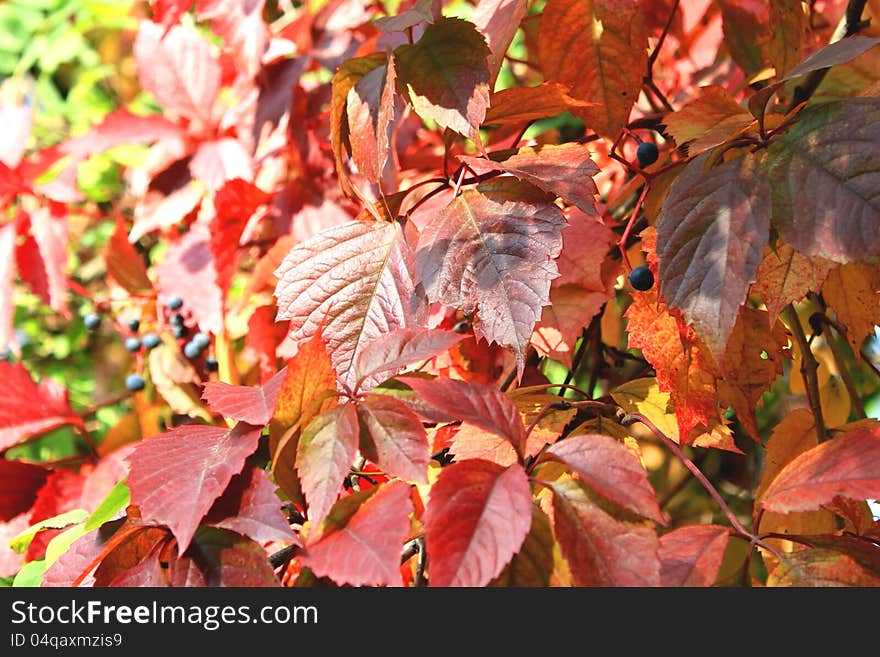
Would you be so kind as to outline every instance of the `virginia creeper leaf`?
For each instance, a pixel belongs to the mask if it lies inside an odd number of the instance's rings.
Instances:
[[[329,352],[336,368],[346,382],[354,383],[355,373],[349,369],[359,353],[369,342],[394,329],[420,325],[425,311],[424,297],[413,276],[413,257],[397,223],[355,221],[325,229],[309,240],[294,247],[276,271],[279,281],[274,292],[278,302],[278,318],[291,320],[291,338],[297,342],[314,334],[319,323],[323,321]]]
[[[626,446],[609,436],[598,434],[589,434],[569,437],[552,445],[546,453],[565,464],[585,483],[602,496],[623,507],[662,524],[665,520],[656,500],[656,495],[648,480],[646,471],[639,460]]]
[[[860,354],[861,346],[866,337],[873,334],[875,325],[880,324],[880,269],[875,265],[868,265],[856,263],[849,263],[836,269],[829,274],[822,288],[823,298],[834,311],[838,320],[847,327],[846,338],[853,350],[853,354]]]
[[[548,303],[550,282],[558,273],[555,260],[562,248],[561,232],[566,222],[559,210],[546,196],[534,194],[534,189],[516,181],[508,180],[465,191],[440,212],[422,231],[416,254],[417,275],[427,291],[429,299],[458,308],[464,312],[477,312],[473,331],[490,342],[513,348],[521,378],[525,363],[525,352],[535,323],[540,320],[542,307]]]
[[[484,120],[489,100],[489,88],[490,74],[486,58],[491,54],[484,37],[471,22],[446,16],[429,25],[417,43],[399,46],[393,53],[397,67],[399,88],[403,89],[415,111],[424,118],[433,120],[442,127],[453,130],[469,138],[477,144],[481,144],[478,128]]]
[[[553,116],[568,111],[573,112],[577,109],[595,106],[597,104],[574,98],[568,94],[569,86],[560,83],[546,82],[533,87],[512,87],[498,91],[491,96],[491,102],[485,118],[485,124],[502,126],[524,123]]]
[[[772,571],[768,574],[767,587],[783,586],[808,587],[876,587],[880,586],[880,577],[868,572],[850,556],[827,549],[805,549],[789,555]]]
[[[426,547],[429,559],[429,579],[431,586],[449,587],[454,586],[477,587],[484,586],[497,576],[514,555],[519,551],[531,525],[533,505],[527,477],[521,466],[515,463],[508,468],[487,461],[470,459],[452,464],[442,470],[436,483],[432,486],[425,514]]]
[[[669,306],[680,309],[687,322],[693,324],[716,360],[720,361],[739,310],[755,277],[769,233],[770,221],[770,187],[756,157],[750,154],[706,171],[708,152],[692,160],[674,182],[664,202],[657,225],[657,251],[661,292]]]
[[[759,296],[768,308],[768,320],[773,322],[788,303],[799,301],[809,292],[819,292],[829,274],[837,265],[830,261],[820,257],[809,257],[795,250],[788,244],[780,243],[774,248],[766,247],[764,258],[758,270],[750,292]]]
[[[151,520],[168,526],[177,539],[179,555],[186,550],[201,520],[228,485],[233,476],[240,472],[247,457],[256,450],[261,433],[259,428],[240,422],[232,429],[198,425],[183,425],[137,444],[128,458],[131,468],[128,480],[132,503],[138,506],[145,520]]]
[[[529,531],[520,549],[498,576],[491,581],[489,586],[520,587],[547,587],[551,585],[550,581],[554,565],[554,550],[555,542],[550,521],[546,514],[533,505],[532,512],[532,523]]]
[[[337,502],[324,521],[317,540],[310,540],[300,561],[320,577],[329,577],[338,583],[354,586],[401,586],[400,553],[404,541],[410,532],[409,514],[414,510],[410,497],[410,486],[402,482],[390,482],[347,497]]]
[[[822,69],[846,63],[857,57],[880,42],[880,38],[853,36],[826,45],[812,53],[791,69],[783,79],[790,80],[805,74]]]
[[[446,350],[464,338],[463,335],[439,329],[406,328],[391,331],[374,340],[358,355],[355,366],[359,382],[371,377],[381,376],[387,378],[395,374],[408,365],[428,359]]]
[[[430,380],[410,377],[400,379],[413,389],[420,399],[448,416],[476,426],[488,432],[502,437],[509,441],[520,454],[523,447],[525,432],[520,415],[514,403],[496,387],[450,379],[443,377]]]
[[[347,115],[348,125],[356,128],[348,133],[352,158],[362,174],[373,183],[377,183],[381,178],[383,169],[390,153],[389,127],[394,117],[394,96],[396,71],[393,57],[384,65],[371,70],[358,80],[348,92],[347,99]]]
[[[769,24],[771,36],[767,50],[768,58],[775,68],[778,77],[789,71],[802,59],[802,54],[808,38],[810,29],[809,18],[802,4],[797,0],[771,0],[769,4]]]
[[[5,361],[0,363],[0,379],[3,383],[0,393],[0,451],[66,424],[82,427],[84,421],[69,407],[67,389],[51,379],[45,378],[38,383],[33,381],[27,369],[20,363],[11,364]]]
[[[669,133],[679,146],[687,144],[689,154],[694,155],[722,143],[752,123],[753,119],[750,113],[740,106],[722,86],[711,85],[696,89],[695,98],[680,109],[664,115],[663,122]]]
[[[563,555],[567,558],[576,586],[660,586],[660,562],[658,556],[659,542],[655,532],[648,527],[615,519],[596,505],[576,481],[563,479],[553,483],[554,530]]]
[[[819,256],[842,263],[880,257],[880,200],[875,192],[880,182],[880,100],[872,96],[823,104],[803,109],[795,126],[775,140],[767,151],[767,165],[773,193],[773,219],[782,239],[797,250],[809,256]]]
[[[730,531],[726,528],[714,525],[692,525],[679,528],[660,537],[659,557],[661,566],[660,576],[662,587],[709,587],[715,583],[728,542]]]
[[[427,468],[430,457],[426,432],[419,417],[401,401],[386,395],[371,394],[356,405],[360,424],[360,451],[364,456],[390,475],[409,481],[420,483],[427,483]]]
[[[279,392],[287,373],[286,369],[282,369],[264,384],[259,386],[242,386],[232,385],[219,381],[209,381],[204,386],[202,397],[213,411],[226,417],[256,425],[266,425],[274,415]]]
[[[15,310],[15,305],[12,298],[13,286],[15,280],[16,258],[15,259],[17,232],[15,222],[10,222],[0,227],[0,350],[5,350],[15,339],[15,335],[13,323]],[[0,446],[5,442],[0,437]],[[0,427],[4,423],[0,419]]]
[[[143,294],[152,289],[152,284],[148,276],[142,259],[128,239],[128,232],[121,216],[117,216],[115,229],[109,240],[104,253],[104,258],[108,274],[115,282],[131,294]]]
[[[642,3],[635,0],[548,0],[544,10],[538,35],[538,56],[546,80],[570,85],[570,96],[597,103],[597,107],[585,108],[575,113],[602,136],[614,138],[626,123],[631,109],[639,94],[647,64],[647,34]]]
[[[204,585],[210,587],[274,587],[279,585],[263,548],[257,543],[230,530],[212,527],[201,527],[195,534],[186,556],[200,566],[204,574]],[[180,587],[184,583],[172,581],[172,585]]]
[[[815,509],[839,495],[856,499],[872,499],[880,497],[880,424],[868,420],[842,432],[835,437],[813,448],[791,461],[772,481],[765,491],[760,503],[766,509],[783,513]]]
[[[254,174],[252,158],[244,146],[239,140],[228,137],[211,141],[202,142],[197,148],[189,162],[189,168],[193,176],[205,185],[208,190],[214,192],[220,189],[229,181],[234,179],[251,180]]]
[[[134,48],[139,80],[143,88],[151,93],[165,110],[206,125],[210,123],[214,102],[220,88],[221,68],[219,61],[212,53],[209,43],[198,34],[194,28],[180,25],[171,26],[167,31],[161,25],[142,20]]]
[[[263,469],[256,467],[246,467],[243,471],[233,477],[224,493],[214,502],[205,519],[206,524],[231,530],[262,544],[277,541],[299,542],[281,509],[281,501],[276,493],[276,487],[270,482],[267,474]]]
[[[303,430],[297,448],[296,465],[305,498],[308,503],[309,520],[317,526],[324,519],[338,496],[344,479],[354,461],[358,446],[359,434],[357,411],[354,404],[348,402],[317,415]]]
[[[459,156],[460,160],[467,164],[476,174],[481,175],[491,171],[506,172],[545,191],[556,195],[574,204],[587,214],[595,214],[595,196],[599,192],[592,178],[600,171],[591,158],[591,151],[587,145],[572,142],[561,144],[550,144],[533,147],[522,147],[512,155],[500,161],[491,159],[466,156]]]
[[[36,498],[38,491],[46,481],[49,471],[39,465],[4,459],[0,459],[0,481],[3,481],[3,486],[0,490],[0,521],[7,521],[31,508]]]
[[[488,59],[488,65],[490,76],[490,87],[494,84],[509,46],[528,8],[527,0],[480,0],[474,10],[471,19],[481,33],[485,36],[490,52]]]

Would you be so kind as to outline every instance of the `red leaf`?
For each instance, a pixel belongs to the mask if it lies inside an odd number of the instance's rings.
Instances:
[[[53,203],[49,206],[39,208],[30,214],[31,231],[39,250],[45,272],[49,303],[52,309],[68,318],[70,314],[66,307],[68,290],[66,273],[68,236],[68,225],[67,208],[59,203]]]
[[[20,230],[19,241],[15,251],[15,261],[20,277],[30,288],[32,292],[36,295],[46,304],[50,304],[49,285],[45,266],[37,242],[29,232],[30,222],[26,215]]]
[[[760,503],[767,510],[785,513],[815,509],[833,500],[836,495],[860,500],[880,498],[880,424],[874,421],[863,421],[795,458],[775,477],[764,493]]]
[[[274,414],[279,392],[286,374],[286,369],[282,369],[261,386],[242,386],[232,385],[219,381],[206,383],[201,397],[208,403],[211,410],[226,417],[241,421],[257,426],[267,424]]]
[[[767,586],[808,587],[880,587],[880,577],[866,570],[852,557],[832,550],[819,548],[802,550],[786,556],[773,571],[768,574]]]
[[[472,23],[458,18],[447,17],[430,24],[416,44],[399,46],[394,52],[400,87],[405,90],[411,104],[419,115],[470,138],[477,144],[481,143],[478,129],[484,119],[489,100],[489,72],[486,59],[490,54],[484,38]]]
[[[12,343],[17,344],[14,331],[14,321],[15,305],[12,298],[13,286],[15,278],[16,244],[17,233],[15,223],[11,222],[0,227],[0,352]],[[0,437],[0,450],[4,440]],[[0,410],[0,417],[2,417],[2,410]],[[2,426],[2,419],[0,419],[0,426]],[[0,433],[2,437],[2,428]]]
[[[576,113],[602,136],[613,138],[626,123],[633,105],[638,97],[647,63],[647,30],[644,18],[643,2],[635,0],[549,0],[543,12],[537,44],[539,59],[546,79],[571,85],[570,96],[598,103],[597,107],[585,109]]]
[[[142,294],[152,289],[152,283],[147,274],[142,258],[128,239],[128,233],[123,220],[121,216],[117,216],[115,229],[109,240],[104,253],[104,258],[108,274],[117,284],[133,295]]]
[[[657,225],[657,258],[661,292],[668,306],[680,309],[688,324],[692,324],[716,360],[720,362],[740,308],[756,275],[769,234],[771,209],[771,188],[756,156],[748,155],[707,170],[706,165],[711,153],[705,153],[691,161],[673,183],[665,199]]]
[[[338,583],[354,586],[376,585],[401,586],[402,582],[400,570],[400,556],[402,544],[410,532],[409,514],[414,510],[410,497],[410,486],[402,482],[390,482],[342,499],[332,509],[323,524],[316,540],[311,539],[300,561],[320,577],[329,577]]]
[[[596,214],[595,199],[598,191],[593,178],[600,170],[591,158],[591,151],[587,145],[572,142],[561,144],[550,144],[533,147],[523,147],[505,159],[497,161],[491,159],[468,156],[459,156],[460,160],[468,165],[478,176],[491,171],[505,172],[534,185],[546,192],[552,193],[574,204],[584,212],[591,215]]]
[[[255,542],[230,530],[211,527],[201,527],[196,533],[186,554],[175,562],[171,568],[171,585],[176,587],[197,585],[212,587],[274,587],[279,585],[264,549]],[[195,570],[201,571],[201,575],[197,574]]]
[[[426,547],[429,558],[429,580],[431,586],[449,587],[454,586],[475,587],[484,586],[497,576],[520,548],[530,528],[532,519],[532,499],[527,476],[520,465],[514,464],[507,468],[484,460],[467,460],[455,463],[443,469],[436,483],[432,486],[425,515]]]
[[[324,519],[338,496],[342,484],[356,456],[359,434],[357,411],[354,404],[348,403],[324,412],[314,418],[304,429],[297,448],[296,468],[299,473],[303,492],[308,503],[309,520],[316,525]]]
[[[210,244],[217,273],[217,282],[224,296],[228,293],[229,287],[236,268],[240,239],[248,221],[260,205],[267,203],[271,197],[259,188],[243,179],[237,178],[226,182],[214,195],[215,214],[211,222],[211,233]]]
[[[390,475],[412,482],[427,483],[427,468],[430,456],[427,435],[421,421],[416,414],[400,401],[391,396],[372,394],[357,404],[358,414],[361,427],[360,450],[364,456]]]
[[[189,163],[189,168],[194,178],[200,180],[209,191],[216,191],[223,187],[226,183],[234,179],[252,180],[254,174],[252,157],[239,140],[230,138],[223,138],[213,141],[206,141],[199,145]]]
[[[625,446],[612,437],[599,434],[572,436],[551,446],[546,452],[564,463],[583,481],[602,496],[627,509],[663,524],[665,520],[656,500],[655,492],[648,480],[647,474],[638,457]]]
[[[398,225],[394,223],[355,221],[325,229],[309,240],[294,247],[276,271],[279,281],[274,293],[278,301],[278,318],[291,320],[291,339],[298,342],[313,335],[322,322],[333,362],[344,381],[354,384],[355,372],[349,370],[358,353],[371,341],[394,329],[420,325],[425,315],[424,299],[414,279],[412,254]]]
[[[219,333],[223,330],[223,302],[220,288],[217,283],[217,276],[210,247],[210,229],[203,224],[196,224],[180,239],[169,246],[165,259],[157,268],[159,290],[166,297],[176,295],[183,299],[185,307],[203,330]]]
[[[466,190],[431,220],[421,233],[416,254],[417,275],[427,291],[429,299],[469,312],[476,312],[474,330],[477,336],[513,348],[520,377],[524,369],[525,353],[535,323],[540,320],[543,306],[548,304],[550,283],[558,274],[555,259],[562,249],[562,229],[566,224],[562,214],[549,197],[537,192],[532,186],[508,179]]]
[[[527,0],[480,0],[471,16],[471,20],[485,37],[490,51],[488,62],[490,77],[490,86],[493,86],[502,64],[506,53],[521,22],[527,11],[528,5]]]
[[[260,70],[263,57],[270,40],[270,31],[263,17],[265,0],[250,1],[232,0],[200,0],[197,5],[199,20],[210,19],[212,31],[224,38],[226,51],[231,52],[238,62],[242,74],[252,79]]]
[[[203,126],[211,124],[213,106],[220,87],[221,69],[218,59],[212,54],[210,44],[191,27],[175,25],[166,32],[164,26],[142,20],[134,46],[134,51],[140,83],[145,90],[151,93],[165,110],[201,123]]]
[[[159,588],[168,586],[166,571],[159,560],[161,544],[154,545],[154,550],[138,563],[120,572],[109,582],[107,586],[124,588],[141,587]]]
[[[769,321],[773,322],[788,303],[799,301],[809,292],[819,292],[828,276],[837,264],[823,258],[807,256],[793,249],[789,244],[777,244],[774,248],[766,247],[764,259],[758,269],[755,282],[752,286],[751,292],[761,297],[767,307]]]
[[[444,330],[418,328],[395,329],[370,342],[359,354],[355,363],[358,381],[361,382],[369,378],[377,378],[377,383],[381,381],[380,377],[389,378],[408,365],[431,358],[446,350],[464,338],[463,335]]]
[[[513,87],[501,90],[491,96],[491,105],[484,120],[487,125],[507,125],[524,123],[553,116],[568,111],[574,112],[576,108],[591,107],[597,104],[573,98],[568,94],[569,86],[557,83],[546,82],[533,87]]]
[[[68,423],[82,428],[84,421],[69,407],[66,388],[51,379],[45,378],[38,384],[34,382],[26,368],[20,363],[0,362],[0,381],[4,382],[0,390],[0,451]]]
[[[49,473],[48,470],[38,465],[4,459],[0,459],[0,481],[4,482],[0,491],[0,521],[7,521],[31,508],[35,501],[39,490],[44,484]]]
[[[609,515],[593,503],[577,482],[564,480],[553,483],[554,530],[562,552],[569,564],[576,586],[660,586],[660,564],[658,556],[659,543],[654,531],[644,526],[618,520]]]
[[[29,518],[29,514],[23,513],[6,522],[0,522],[0,577],[8,577],[16,575],[24,564],[25,559],[25,555],[18,554],[9,547],[9,542],[16,536],[25,530],[30,526]]]
[[[394,117],[394,96],[396,73],[393,59],[389,59],[386,65],[380,66],[368,72],[356,82],[347,95],[347,109],[348,125],[356,128],[348,134],[352,158],[362,174],[373,183],[377,183],[382,177],[382,172],[390,152],[389,127]]]
[[[179,554],[186,550],[201,520],[218,497],[224,492],[233,476],[241,471],[247,457],[256,450],[261,432],[259,428],[241,422],[232,429],[195,425],[185,425],[138,443],[128,458],[131,467],[128,482],[131,492],[131,502],[140,508],[143,518],[167,525],[177,538]]]
[[[156,191],[152,191],[135,206],[134,221],[129,237],[129,241],[136,242],[143,236],[158,229],[169,228],[183,223],[184,219],[198,208],[203,199],[205,187],[196,181],[190,179],[166,195]]]
[[[233,477],[223,495],[215,501],[206,517],[205,522],[214,526],[231,530],[248,537],[262,544],[277,540],[300,544],[281,509],[282,503],[276,492],[276,488],[269,480],[267,473],[262,468],[252,467]]]
[[[694,525],[679,528],[662,536],[660,540],[659,556],[661,564],[661,585],[665,587],[708,587],[714,585],[728,542],[730,532],[727,528],[711,525],[698,526]]]
[[[163,146],[168,152],[182,157],[185,153],[185,132],[181,127],[160,115],[141,116],[132,114],[124,109],[117,109],[106,116],[85,135],[67,140],[60,145],[60,152],[71,156],[74,164],[92,155],[120,145],[143,144],[158,141],[163,142]]]
[[[122,583],[116,584],[114,580],[128,581],[135,585],[147,585],[146,583],[136,584],[139,577],[143,575],[149,576],[149,572],[139,572],[138,566],[156,552],[170,537],[166,529],[157,527],[146,527],[126,534],[108,553],[104,555],[93,574],[95,587],[116,586],[126,586]]]
[[[414,390],[422,400],[448,416],[474,425],[484,430],[502,437],[509,441],[520,454],[523,447],[525,435],[521,417],[514,403],[495,387],[475,383],[442,378],[430,380],[407,377],[400,380]]]
[[[41,584],[42,587],[72,587],[73,584],[100,555],[106,546],[107,537],[103,530],[96,529],[76,539],[73,543],[44,573]],[[94,576],[90,574],[83,579],[79,587],[89,587],[94,586]],[[90,570],[94,571],[97,566],[93,566]]]

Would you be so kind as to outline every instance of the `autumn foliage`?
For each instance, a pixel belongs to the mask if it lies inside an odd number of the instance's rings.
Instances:
[[[105,62],[113,102],[84,124],[39,131],[41,107],[30,93],[4,96],[0,178],[0,347],[8,346],[0,371],[0,577],[20,586],[870,586],[880,583],[880,526],[866,501],[880,497],[880,386],[875,333],[880,308],[880,3],[854,1],[634,0],[324,1],[155,0],[131,6],[127,25],[85,35],[117,53]],[[26,308],[39,309],[45,333],[66,334],[93,364],[84,400],[16,330]],[[654,287],[637,292],[627,278],[641,264],[654,274]],[[111,167],[103,198],[88,181],[97,161]],[[660,158],[648,164],[635,154],[640,143],[657,144]],[[80,328],[86,311],[102,318],[90,333]],[[132,372],[144,378],[143,390],[122,383]],[[60,435],[73,453],[51,452]]]

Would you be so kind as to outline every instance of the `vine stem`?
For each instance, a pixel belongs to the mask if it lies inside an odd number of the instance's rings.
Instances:
[[[783,310],[783,314],[796,341],[801,352],[801,371],[807,395],[807,400],[816,422],[817,437],[819,444],[827,438],[827,430],[825,426],[822,410],[817,376],[818,364],[812,352],[794,306],[789,303]]]
[[[627,414],[627,418],[642,423],[672,452],[695,477],[720,508],[732,526],[740,536],[754,543],[755,536],[744,527],[715,487],[702,472],[684,453],[677,443],[663,433],[656,425],[643,415],[637,413]]]

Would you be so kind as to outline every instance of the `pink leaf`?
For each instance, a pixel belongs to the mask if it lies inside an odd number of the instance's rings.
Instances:
[[[373,340],[395,329],[421,325],[427,312],[423,294],[414,280],[412,255],[397,223],[355,221],[328,228],[293,248],[275,272],[279,280],[274,293],[278,301],[278,320],[288,319],[291,323],[291,340],[298,342],[313,335],[322,321],[334,364],[345,382],[354,383],[355,373],[349,369],[360,351]]]
[[[159,288],[164,296],[178,295],[183,299],[185,307],[202,329],[217,333],[223,330],[223,303],[220,289],[217,284],[217,276],[210,247],[210,232],[207,226],[197,223],[180,239],[170,245],[164,261],[157,267]]]
[[[759,503],[768,510],[783,513],[812,510],[830,502],[837,496],[862,500],[880,498],[880,423],[869,420],[860,423],[802,454],[786,465],[765,491]]]
[[[530,183],[545,191],[558,196],[574,204],[584,212],[590,215],[596,215],[595,196],[599,193],[593,178],[600,170],[591,158],[591,151],[588,145],[571,142],[562,144],[550,144],[533,147],[523,147],[501,161],[470,156],[459,156],[460,160],[468,165],[478,175],[494,171],[508,173],[519,179]]]
[[[488,59],[488,65],[490,76],[490,85],[493,85],[503,63],[504,57],[521,22],[526,13],[528,6],[527,0],[481,0],[475,8],[471,19],[478,29],[486,38],[487,44],[491,52]]]
[[[647,474],[638,457],[625,446],[612,437],[598,434],[569,437],[551,446],[546,452],[565,464],[585,483],[602,496],[625,508],[665,525],[665,520],[656,500],[655,492],[648,480]]]
[[[66,272],[68,256],[67,250],[68,242],[68,220],[66,206],[52,202],[51,206],[38,208],[30,216],[31,230],[38,247],[45,271],[49,303],[52,309],[67,317],[71,316],[67,307],[67,296],[68,290]]]
[[[333,408],[315,417],[304,429],[297,447],[296,467],[308,506],[309,520],[317,526],[324,519],[338,496],[343,481],[355,459],[358,445],[359,431],[357,412],[354,404],[348,403]]]
[[[0,107],[0,123],[4,128],[4,137],[0,142],[0,162],[13,169],[17,167],[26,149],[28,140],[30,136],[33,119],[33,108],[28,104],[19,105],[3,104]]]
[[[338,583],[354,586],[401,586],[400,557],[402,545],[410,531],[409,515],[414,509],[410,497],[410,487],[402,482],[391,482],[345,498],[337,503],[325,520],[317,540],[311,540],[300,561],[320,577],[329,577]]]
[[[236,179],[251,180],[254,174],[252,158],[250,154],[238,140],[230,138],[223,138],[213,141],[206,141],[199,145],[189,163],[189,168],[194,178],[200,180],[209,191],[216,191],[229,181]]]
[[[131,468],[128,480],[133,504],[139,506],[144,519],[167,525],[177,538],[180,555],[186,550],[201,520],[218,497],[224,492],[233,476],[241,471],[247,457],[256,450],[262,432],[259,428],[240,422],[234,429],[196,425],[185,425],[138,443],[128,458]]]
[[[570,480],[553,483],[554,530],[563,555],[567,558],[576,586],[639,587],[660,585],[660,564],[658,556],[659,543],[655,532],[647,527],[615,519],[593,503],[577,481]]]
[[[660,537],[659,557],[661,564],[661,585],[665,587],[706,587],[714,585],[727,546],[730,532],[727,528],[711,525],[693,525],[679,528]]]
[[[219,381],[206,383],[203,390],[202,397],[213,411],[226,417],[245,422],[257,426],[268,424],[274,413],[279,391],[286,375],[286,367],[281,370],[261,386],[242,386],[232,385]]]
[[[389,474],[411,482],[427,483],[427,468],[430,456],[427,436],[421,421],[416,414],[400,401],[391,396],[371,394],[357,404],[359,421],[361,426],[360,449],[363,455]]]
[[[14,319],[15,305],[12,298],[13,286],[15,278],[16,248],[17,231],[14,221],[0,227],[0,351],[4,350],[13,343],[17,344],[14,331]],[[2,419],[0,419],[0,436],[2,435]],[[2,438],[0,437],[0,448],[2,448]],[[0,410],[0,418],[2,418],[2,410]]]
[[[163,142],[163,147],[170,153],[174,153],[181,158],[185,152],[185,132],[181,127],[160,115],[135,115],[120,107],[107,115],[85,135],[69,139],[60,145],[60,150],[63,154],[70,155],[75,163],[94,154],[100,153],[116,146],[134,144],[145,144],[158,141]]]
[[[432,586],[449,587],[455,586],[472,587],[484,586],[500,573],[504,567],[519,550],[530,528],[532,513],[532,499],[527,476],[519,463],[508,468],[483,460],[467,460],[451,464],[442,470],[438,480],[432,487],[425,515],[426,547],[429,558],[429,581]]]
[[[405,328],[391,331],[370,342],[358,355],[355,366],[359,382],[369,378],[390,377],[408,365],[431,358],[450,348],[465,336],[444,330],[417,328]]]
[[[358,80],[348,92],[347,99],[347,116],[350,129],[349,136],[352,157],[360,172],[372,182],[378,182],[390,153],[389,127],[394,117],[394,107],[395,71],[393,59],[389,59],[387,64],[371,70]]]
[[[69,424],[82,427],[84,421],[69,407],[67,390],[52,379],[45,378],[38,384],[33,381],[26,368],[20,363],[0,362],[0,379],[3,383],[0,387],[0,450],[6,449],[62,425]]]
[[[692,160],[673,183],[663,204],[657,227],[657,254],[659,262],[660,289],[669,306],[680,309],[686,320],[705,341],[716,361],[721,361],[738,313],[755,278],[769,234],[771,209],[771,188],[756,156],[750,154],[707,170],[706,166],[711,153],[707,152]]]
[[[267,203],[271,197],[256,186],[244,180],[236,178],[228,181],[214,194],[215,215],[211,222],[211,235],[210,244],[217,273],[218,284],[225,296],[228,292],[238,259],[239,242],[248,221],[260,205]]]
[[[476,312],[475,333],[489,341],[513,348],[520,377],[524,369],[525,353],[534,325],[541,318],[542,307],[549,302],[550,281],[558,275],[555,259],[562,249],[562,229],[566,224],[561,212],[549,198],[532,187],[514,180],[506,179],[465,191],[434,217],[421,233],[416,256],[416,271],[431,300],[458,308],[464,312]]]
[[[142,21],[134,47],[134,51],[140,82],[143,88],[151,93],[166,111],[209,125],[215,100],[219,91],[221,79],[221,68],[218,60],[211,51],[210,44],[191,27],[175,25],[166,32],[162,26],[148,21]]]
[[[523,447],[525,432],[520,414],[513,402],[495,387],[491,386],[445,378],[438,378],[431,380],[408,377],[400,379],[414,390],[422,400],[448,416],[476,426],[484,430],[502,437],[509,441],[519,453]]]
[[[264,544],[278,540],[299,543],[281,509],[282,503],[276,492],[276,487],[271,483],[265,470],[257,467],[250,467],[233,477],[223,495],[215,501],[206,517],[205,522],[214,526],[231,530]]]

